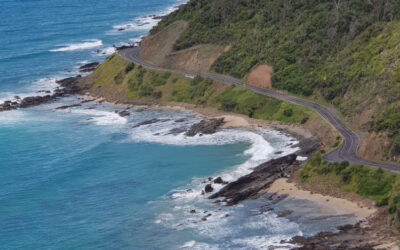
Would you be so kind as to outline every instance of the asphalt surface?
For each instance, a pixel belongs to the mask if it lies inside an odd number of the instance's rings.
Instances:
[[[212,73],[202,73],[162,68],[148,63],[140,59],[139,54],[139,47],[132,48],[126,48],[118,51],[120,56],[129,61],[147,68],[178,73],[191,77],[198,75],[205,78],[209,78],[221,83],[229,85],[237,85],[246,88],[263,95],[306,107],[311,109],[318,113],[323,119],[334,127],[343,137],[343,142],[334,150],[323,156],[326,161],[337,162],[347,161],[354,164],[360,164],[385,169],[392,172],[400,173],[400,166],[394,164],[374,162],[363,159],[358,156],[358,150],[363,140],[363,136],[353,131],[344,124],[339,118],[334,110],[328,108],[307,100],[272,90],[260,88],[246,84],[230,76],[223,75]]]

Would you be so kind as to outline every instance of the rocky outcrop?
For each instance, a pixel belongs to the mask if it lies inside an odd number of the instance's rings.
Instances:
[[[261,191],[269,187],[276,179],[285,177],[287,178],[301,165],[297,160],[296,162],[297,155],[293,154],[271,160],[256,167],[253,172],[240,178],[237,180],[228,184],[219,191],[208,198],[213,199],[221,197],[225,197],[227,205],[234,205],[244,200],[257,198],[261,195]]]
[[[201,120],[200,122],[193,125],[191,127],[185,134],[187,136],[194,136],[198,134],[211,134],[215,133],[218,128],[223,124],[224,124],[224,118],[221,118],[219,119]]]
[[[165,122],[171,120],[169,119],[161,119],[156,118],[148,120],[141,122],[140,122],[133,126],[132,128],[136,128],[144,125],[147,125],[159,122]]]
[[[205,187],[204,191],[206,192],[204,193],[209,193],[213,191],[214,190],[211,184],[207,184]]]
[[[347,225],[338,227],[339,233],[325,232],[321,232],[311,237],[296,236],[291,239],[290,243],[295,244],[302,245],[298,249],[339,249],[357,249],[361,250],[376,249],[387,249],[385,248],[376,248],[379,242],[370,242],[370,240],[365,228],[360,227],[359,223],[355,225]]]
[[[58,110],[62,110],[74,107],[82,106],[81,105],[79,102],[78,104],[66,105],[57,107],[56,109]]]
[[[117,113],[122,117],[125,117],[130,115],[129,111],[125,110],[121,111]]]
[[[5,111],[14,110],[20,108],[26,108],[39,105],[45,103],[49,102],[61,97],[71,94],[75,94],[82,90],[79,84],[79,81],[81,78],[80,74],[79,76],[67,78],[57,81],[61,88],[57,88],[52,95],[36,96],[27,97],[22,100],[15,98],[20,101],[6,101],[2,104],[0,104],[0,112]],[[46,91],[42,93],[47,93]]]
[[[87,72],[91,72],[95,70],[99,64],[98,62],[93,62],[91,63],[85,64],[79,67],[79,72],[85,73]]]

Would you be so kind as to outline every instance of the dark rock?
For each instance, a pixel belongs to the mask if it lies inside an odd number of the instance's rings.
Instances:
[[[7,101],[0,105],[0,112],[5,111],[12,110],[20,108],[26,108],[39,105],[45,103],[52,101],[60,97],[70,94],[76,94],[83,89],[79,86],[79,81],[82,76],[78,76],[74,77],[63,79],[56,82],[63,88],[57,88],[52,95],[38,96],[33,96],[22,99],[20,103],[15,102]],[[51,93],[50,91],[46,91],[42,90],[41,93]]]
[[[125,111],[122,111],[118,113],[121,117],[125,117],[130,115],[130,114],[127,110],[123,110]]]
[[[227,182],[223,181],[224,180],[220,177],[217,177],[213,182],[217,184],[227,184]]]
[[[172,134],[173,135],[177,135],[186,131],[186,129],[184,128],[174,128],[170,130],[167,134],[168,135]]]
[[[260,191],[269,187],[276,179],[284,177],[290,177],[293,171],[299,167],[300,163],[296,159],[297,155],[293,154],[279,158],[271,160],[256,167],[253,172],[240,178],[236,181],[232,182],[228,184],[216,193],[210,196],[211,199],[222,197],[228,198],[227,205],[234,205],[244,200],[248,199],[252,199],[260,197]]]
[[[24,98],[19,105],[19,108],[25,108],[39,105],[45,103],[46,103],[55,99],[55,97],[50,95],[45,95],[47,96],[42,96],[28,97]]]
[[[193,214],[196,213],[196,209],[195,211],[194,209],[189,212]]]
[[[204,191],[206,192],[204,193],[209,193],[213,191],[213,188],[211,184],[207,184],[205,187]]]
[[[175,120],[176,123],[180,123],[186,121],[186,120],[182,118],[182,119]]]
[[[213,214],[208,214],[202,218],[202,221],[206,221],[208,217],[209,217]]]
[[[85,64],[79,67],[79,72],[91,72],[95,70],[99,64],[98,62],[94,62],[86,64]]]
[[[13,97],[17,100],[18,100],[22,99],[18,96]]]
[[[193,125],[191,127],[185,134],[187,136],[194,136],[197,134],[211,134],[215,133],[218,128],[224,123],[224,118],[219,118],[221,119],[216,119],[204,120],[200,121],[200,122]]]
[[[282,151],[278,151],[274,153],[277,155],[282,154],[284,152]]]
[[[366,250],[373,249],[380,243],[374,243],[372,244],[368,242],[370,236],[367,234],[365,234],[364,228],[360,228],[359,224],[354,225],[346,225],[338,228],[339,232],[335,233],[329,232],[321,232],[311,237],[297,236],[293,237],[289,242],[289,243],[301,245],[301,247],[295,249],[359,249]]]
[[[213,177],[208,177],[208,181],[212,181],[213,179]]]
[[[138,123],[131,128],[135,128],[140,126],[147,125],[159,122],[165,122],[171,120],[169,119],[160,119],[156,118],[148,120]]]
[[[280,217],[285,217],[293,213],[293,211],[291,210],[283,210],[285,211],[281,211],[277,213],[277,216]]]
[[[81,104],[73,104],[71,105],[66,105],[57,107],[56,109],[61,110],[63,110],[69,108],[81,106]]]
[[[160,120],[156,118],[153,118],[155,119],[148,120],[138,123],[131,128],[134,128],[139,127],[145,125],[147,125],[159,122]]]

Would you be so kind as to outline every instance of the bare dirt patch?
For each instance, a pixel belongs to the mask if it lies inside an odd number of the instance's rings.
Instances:
[[[144,38],[141,43],[140,53],[140,57],[151,64],[166,68],[177,69],[181,69],[189,71],[205,72],[209,70],[212,64],[224,51],[229,50],[229,46],[206,44],[197,45],[180,51],[174,51],[173,46],[178,37],[184,32],[187,27],[187,22],[179,21],[173,23],[154,35],[150,35]]]
[[[265,88],[272,88],[271,77],[273,70],[271,66],[264,64],[266,65],[260,65],[258,66],[253,70],[251,72],[247,77],[247,81],[249,85]]]

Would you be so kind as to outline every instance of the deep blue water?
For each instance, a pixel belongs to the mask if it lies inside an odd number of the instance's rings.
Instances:
[[[173,128],[186,128],[200,120],[199,116],[183,111],[143,109],[91,102],[66,110],[55,110],[58,106],[80,102],[80,97],[72,96],[53,103],[28,109],[0,113],[0,249],[176,249],[180,247],[196,249],[221,249],[234,248],[257,249],[281,245],[280,241],[296,235],[310,235],[322,230],[334,230],[335,226],[355,220],[347,216],[323,217],[334,212],[307,201],[288,199],[276,205],[274,211],[259,214],[264,200],[248,201],[236,207],[225,207],[212,203],[201,192],[208,176],[221,176],[228,182],[250,172],[252,167],[276,156],[277,151],[292,152],[297,150],[287,146],[293,139],[279,132],[259,129],[254,131],[236,130],[223,130],[213,135],[189,138],[181,134],[173,135],[168,132]],[[182,3],[174,0],[115,0],[97,1],[57,0],[0,0],[0,102],[19,96],[37,95],[39,90],[53,90],[56,86],[55,79],[77,74],[77,68],[85,62],[101,61],[112,52],[112,46],[134,41],[147,32],[155,20],[146,15],[165,13],[172,7]],[[153,118],[164,118],[168,121],[132,128],[136,123]],[[277,218],[276,211],[297,207],[291,218]],[[113,111],[129,108],[130,116],[123,118]],[[201,218],[210,213],[206,221]],[[175,122],[183,117],[184,122]],[[216,190],[222,187],[214,184]],[[325,219],[316,220],[319,215]]]

